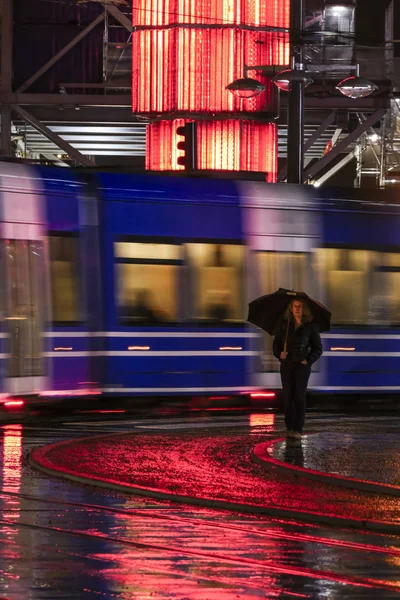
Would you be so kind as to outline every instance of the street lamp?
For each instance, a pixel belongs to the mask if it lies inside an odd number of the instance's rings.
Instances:
[[[364,98],[370,95],[374,91],[378,89],[377,85],[369,80],[359,76],[352,76],[354,77],[349,77],[341,81],[336,87],[337,90],[341,92],[344,96],[355,99]]]
[[[289,92],[288,101],[287,170],[287,183],[303,183],[303,167],[304,159],[303,155],[304,133],[304,90],[313,80],[310,75],[330,69],[325,65],[308,65],[304,69],[303,60],[303,42],[302,37],[304,17],[304,0],[290,0],[290,20],[289,39],[292,56],[292,68],[283,70],[273,77],[274,84],[281,90]],[[359,76],[359,71],[357,66],[356,75],[345,79],[335,87],[343,95],[354,99],[366,97],[378,88],[373,82]],[[250,98],[255,96],[265,89],[264,85],[256,80],[246,77],[237,80],[228,85],[226,89],[242,98]],[[330,7],[337,18],[341,16],[341,8],[346,8],[346,4],[354,5],[353,0],[339,2]],[[252,69],[248,65],[247,70]],[[331,3],[326,1],[327,5]]]
[[[242,99],[246,99],[251,98],[256,96],[266,89],[264,84],[257,80],[247,77],[235,80],[226,87],[227,91],[228,90],[234,95]]]
[[[275,85],[282,91],[288,92],[292,89],[295,82],[300,84],[305,88],[312,83],[313,83],[313,79],[309,75],[304,69],[287,69],[282,71],[273,77],[272,79]]]

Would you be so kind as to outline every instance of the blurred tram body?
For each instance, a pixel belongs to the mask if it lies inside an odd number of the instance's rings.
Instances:
[[[212,398],[255,394],[280,388],[279,366],[271,353],[272,339],[244,321],[249,300],[280,287],[302,289],[329,305],[333,314],[333,330],[323,335],[324,354],[313,372],[310,389],[322,393],[399,392],[400,320],[400,210],[391,194],[366,191],[342,190],[238,181],[101,173],[82,174],[68,169],[40,168],[0,162],[1,270],[1,401],[21,396],[46,401],[79,397],[115,397],[208,396]]]

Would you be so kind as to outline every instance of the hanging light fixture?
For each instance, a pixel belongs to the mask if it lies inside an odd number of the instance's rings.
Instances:
[[[235,80],[226,87],[227,91],[228,90],[234,95],[238,97],[243,99],[255,97],[266,89],[265,85],[256,79],[246,77]]]
[[[293,82],[298,82],[302,83],[304,88],[311,84],[313,80],[305,70],[301,69],[287,69],[282,71],[273,77],[273,81],[278,88],[283,91],[290,92]]]
[[[361,77],[357,75],[349,77],[341,81],[336,87],[337,90],[341,92],[345,96],[354,99],[365,98],[378,89],[378,86],[373,82],[365,78]]]

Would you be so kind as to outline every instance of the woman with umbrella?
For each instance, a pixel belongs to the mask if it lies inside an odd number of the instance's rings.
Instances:
[[[300,440],[302,434],[305,418],[307,385],[311,372],[311,365],[319,359],[322,354],[322,345],[317,323],[315,322],[307,305],[303,299],[293,299],[286,311],[284,321],[278,326],[273,344],[273,355],[281,361],[281,375],[284,401],[285,421],[287,430],[286,437]]]
[[[322,354],[322,345],[319,331],[329,331],[331,314],[326,307],[303,292],[280,288],[277,292],[258,298],[250,303],[248,321],[260,327],[272,335],[275,334],[273,345],[274,356],[281,361],[281,378],[283,390],[285,418],[288,438],[301,440],[305,418],[307,386],[311,371],[311,365],[317,361]]]

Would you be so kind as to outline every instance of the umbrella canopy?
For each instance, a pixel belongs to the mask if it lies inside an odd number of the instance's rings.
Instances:
[[[321,332],[330,330],[330,323],[331,313],[323,304],[309,297],[306,293],[282,288],[279,288],[275,293],[262,296],[252,301],[249,305],[248,321],[264,330],[271,335],[274,335],[277,324],[281,321],[288,306],[292,300],[297,299],[306,301],[312,313],[314,321],[318,323]]]

